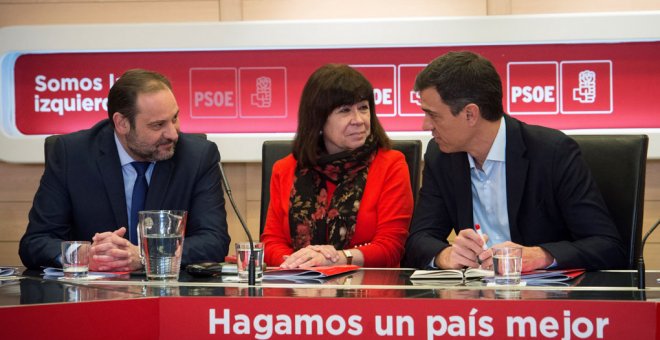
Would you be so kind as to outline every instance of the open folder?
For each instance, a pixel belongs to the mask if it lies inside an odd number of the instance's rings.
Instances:
[[[440,279],[461,280],[480,279],[486,277],[490,277],[494,276],[493,271],[476,268],[468,268],[466,269],[456,269],[434,270],[415,270],[410,278],[411,280],[422,279]]]
[[[87,276],[85,277],[78,278],[78,280],[90,280],[106,278],[118,277],[124,275],[129,275],[130,272],[126,271],[120,272],[97,272],[89,271]],[[58,267],[48,267],[43,269],[44,274],[44,278],[63,278],[64,274],[63,269]]]
[[[13,276],[18,274],[18,269],[14,267],[0,267],[0,277]]]
[[[486,270],[475,268],[468,268],[459,270],[416,270],[410,277],[411,281],[424,281],[428,284],[433,280],[433,282],[444,283],[448,284],[479,279],[488,282],[494,281],[494,275],[493,271]],[[533,285],[537,286],[544,285],[557,285],[574,279],[582,275],[586,270],[578,268],[576,269],[542,270],[537,270],[521,273],[521,280],[528,285]]]

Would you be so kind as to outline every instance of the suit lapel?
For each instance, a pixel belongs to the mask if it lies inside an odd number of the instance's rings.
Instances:
[[[168,159],[168,160],[156,162],[149,186],[145,206],[146,209],[163,209],[164,205],[164,199],[166,196],[167,190],[173,173],[174,165],[172,158]]]
[[[525,187],[526,179],[528,172],[529,161],[526,157],[526,146],[523,140],[520,125],[518,121],[505,114],[507,139],[506,144],[506,178],[508,214],[511,236],[512,241],[518,243],[522,242],[522,237],[517,222],[517,218]]]
[[[454,184],[454,191],[456,194],[457,220],[458,225],[453,227],[460,229],[469,228],[473,227],[473,210],[472,201],[471,182],[469,164],[466,153],[462,152],[449,155],[451,158],[451,166],[452,180]]]
[[[110,126],[101,133],[98,144],[98,157],[96,162],[104,184],[116,223],[116,228],[123,226],[128,227],[128,215],[126,204],[126,199],[124,189],[123,175],[112,128]]]

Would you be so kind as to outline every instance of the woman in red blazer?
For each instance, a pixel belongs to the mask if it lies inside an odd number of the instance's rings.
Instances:
[[[413,198],[407,165],[402,153],[390,149],[390,141],[376,116],[373,87],[361,73],[346,65],[328,64],[316,70],[309,78],[303,90],[299,107],[298,125],[292,153],[274,164],[270,187],[271,197],[265,227],[261,239],[265,244],[265,260],[268,265],[289,268],[354,264],[367,267],[398,267],[402,256],[413,208]]]

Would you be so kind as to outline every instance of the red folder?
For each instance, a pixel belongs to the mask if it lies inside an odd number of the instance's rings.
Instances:
[[[286,269],[271,269],[264,272],[263,280],[280,280],[299,281],[312,280],[316,281],[338,275],[358,270],[360,267],[356,265],[339,265],[337,266],[323,266],[306,268]]]
[[[523,272],[520,279],[529,283],[540,283],[561,282],[568,281],[576,278],[584,273],[585,269],[576,268],[574,269],[546,270],[536,270],[528,272]]]

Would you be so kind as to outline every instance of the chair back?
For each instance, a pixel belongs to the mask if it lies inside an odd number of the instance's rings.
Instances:
[[[571,137],[579,144],[585,161],[588,165],[623,241],[628,267],[625,269],[634,269],[637,259],[641,254],[641,242],[644,201],[645,178],[648,143],[648,136],[644,135],[572,135]]]
[[[293,141],[287,140],[285,141],[265,141],[262,146],[262,181],[260,219],[260,234],[263,233],[270,199],[270,181],[272,174],[272,170],[274,163],[288,155],[292,150]],[[405,157],[409,170],[412,190],[414,199],[416,200],[420,185],[422,143],[418,140],[392,140],[392,149],[402,152]]]
[[[50,157],[50,155],[53,151],[55,143],[59,135],[52,135],[47,137],[46,138],[44,144],[44,160],[45,164],[47,164]]]

